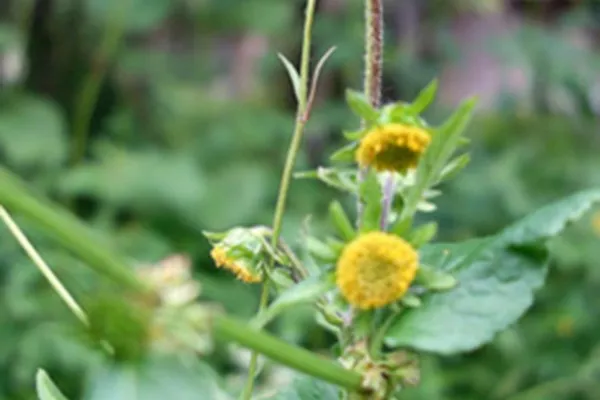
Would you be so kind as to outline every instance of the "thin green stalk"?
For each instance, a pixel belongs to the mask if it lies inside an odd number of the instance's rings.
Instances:
[[[356,372],[348,370],[333,361],[324,358],[302,348],[291,345],[273,336],[261,331],[248,328],[246,325],[229,317],[222,315],[215,317],[213,328],[215,336],[241,345],[254,350],[277,362],[301,372],[353,391],[361,391],[362,377]]]
[[[44,202],[38,199],[27,189],[25,184],[17,177],[0,166],[0,203],[14,213],[20,214],[34,222],[54,239],[97,271],[125,287],[136,292],[151,294],[151,289],[140,281],[125,260],[113,254],[107,244],[92,231],[73,216],[58,206]]]
[[[86,314],[73,297],[59,280],[52,270],[43,259],[4,207],[0,205],[0,217],[8,228],[11,233],[25,252],[59,296],[73,313],[86,327],[90,324]]]
[[[82,160],[85,154],[90,124],[93,112],[96,106],[101,87],[107,72],[109,66],[115,54],[122,37],[126,20],[126,11],[129,4],[129,0],[119,1],[113,0],[113,5],[114,11],[110,19],[110,23],[107,27],[98,51],[93,57],[93,64],[82,85],[81,90],[76,100],[73,124],[73,144],[71,158],[72,163],[76,164]]]
[[[273,233],[271,237],[271,243],[273,247],[277,246],[281,230],[293,168],[299,151],[307,119],[306,113],[308,89],[312,29],[316,4],[316,0],[308,0],[305,13],[305,19],[300,66],[300,74],[299,95],[296,119],[292,140],[287,155],[283,173],[281,179],[277,202],[274,215],[273,226]],[[250,400],[253,389],[258,359],[258,353],[252,352],[250,361],[247,381],[241,399]],[[260,314],[268,304],[268,281],[263,284],[260,304],[257,313]],[[271,260],[271,266],[274,266],[274,260]]]

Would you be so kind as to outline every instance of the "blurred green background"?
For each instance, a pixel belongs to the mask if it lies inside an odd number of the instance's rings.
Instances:
[[[276,55],[278,51],[298,61],[304,0],[3,0],[0,4],[0,156],[2,163],[33,185],[38,192],[69,208],[112,240],[127,256],[139,263],[155,262],[173,253],[190,254],[205,297],[223,303],[230,312],[249,317],[256,308],[257,290],[214,268],[201,230],[220,230],[236,225],[269,224],[294,117],[294,98],[288,79]],[[479,113],[471,126],[473,161],[464,173],[445,186],[435,217],[442,225],[438,240],[455,240],[491,233],[550,200],[600,183],[600,3],[596,1],[420,0],[386,1],[386,40],[384,100],[410,99],[435,76],[440,77],[440,96],[429,113],[431,124],[441,120],[462,97],[479,95]],[[600,399],[600,214],[591,214],[552,244],[554,259],[547,286],[538,293],[536,305],[520,322],[483,349],[458,357],[423,357],[422,385],[405,393],[407,399],[433,400],[507,399],[521,393],[521,400]],[[3,227],[0,231],[0,399],[34,399],[34,370],[44,366],[71,399],[79,396],[87,369],[96,362],[93,354],[70,335],[66,326],[72,318]],[[355,128],[357,122],[342,102],[345,88],[360,88],[362,75],[362,0],[320,0],[318,4],[313,53],[315,58],[334,45],[338,48],[325,69],[297,167],[298,171],[326,164],[328,155],[341,141],[341,130]],[[317,182],[294,181],[283,236],[295,247],[305,216],[310,214],[312,230],[323,230],[328,201],[336,194]],[[99,286],[98,278],[79,268],[78,263],[22,221],[23,227],[76,297]],[[286,339],[322,352],[332,340],[319,330],[308,310],[283,316],[273,329]],[[244,370],[222,350],[209,359],[215,368],[236,383]]]

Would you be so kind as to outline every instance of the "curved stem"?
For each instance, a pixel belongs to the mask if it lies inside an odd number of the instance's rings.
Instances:
[[[271,237],[271,243],[273,247],[277,246],[279,239],[293,169],[300,147],[304,131],[308,116],[306,114],[309,74],[311,39],[313,21],[316,4],[316,0],[308,0],[306,8],[304,30],[301,56],[299,96],[296,119],[292,140],[288,151],[280,185],[273,223],[273,233]],[[256,370],[258,358],[257,352],[253,352],[251,355],[247,381],[241,397],[245,400],[250,400],[256,376]],[[264,310],[268,304],[269,284],[267,280],[263,285],[259,306],[258,313]],[[274,264],[274,260],[271,260],[271,268]]]

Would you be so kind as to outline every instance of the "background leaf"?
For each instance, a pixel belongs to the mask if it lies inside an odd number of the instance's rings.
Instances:
[[[67,398],[63,395],[50,378],[44,370],[38,370],[36,377],[36,387],[38,398],[40,400],[67,400]]]
[[[303,376],[295,379],[291,385],[276,395],[268,398],[270,400],[338,400],[340,395],[337,387],[312,378],[306,377]]]

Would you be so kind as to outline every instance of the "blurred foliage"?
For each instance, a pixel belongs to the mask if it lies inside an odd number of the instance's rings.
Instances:
[[[201,230],[220,230],[232,225],[269,224],[293,120],[293,94],[275,52],[280,51],[293,60],[298,58],[303,1],[175,0],[53,0],[40,2],[12,0],[0,7],[0,160],[35,185],[38,191],[64,204],[104,233],[136,263],[154,262],[177,251],[191,255],[204,295],[244,318],[256,309],[256,288],[238,283],[212,266]],[[446,186],[439,209],[440,239],[451,240],[491,233],[542,204],[572,191],[600,184],[600,137],[597,130],[598,94],[595,72],[600,59],[592,53],[575,49],[564,40],[566,29],[597,30],[597,9],[582,1],[580,7],[565,11],[550,23],[552,34],[529,14],[524,26],[490,43],[490,50],[508,65],[518,64],[533,80],[526,96],[503,96],[495,109],[483,111],[472,126],[473,161],[466,172]],[[407,393],[407,399],[502,399],[548,381],[553,385],[524,399],[593,399],[600,390],[598,341],[600,273],[597,268],[599,232],[594,232],[589,218],[553,244],[554,266],[533,310],[519,324],[498,337],[494,344],[466,356],[425,360],[422,386]],[[71,317],[4,229],[0,233],[0,399],[34,399],[34,372],[42,366],[68,397],[79,398],[85,376],[95,368],[97,357],[74,336]],[[361,77],[362,3],[358,1],[323,1],[315,29],[315,52],[320,55],[333,44],[338,47],[325,72],[297,170],[313,168],[341,143],[340,132],[354,123],[341,95],[346,87],[358,88]],[[475,7],[477,12],[498,13],[500,1],[461,1],[457,7],[445,7],[432,0],[418,8],[417,44],[402,42],[402,24],[393,17],[405,10],[390,2],[385,98],[410,98],[450,61],[461,57],[447,27],[459,11]],[[320,230],[326,218],[329,190],[316,182],[300,180],[293,183],[283,234],[292,246],[298,245],[304,215],[311,214],[311,229]],[[100,284],[70,257],[52,246],[25,225],[41,252],[77,296]],[[279,319],[275,327],[285,339],[316,349],[327,347],[331,339],[317,328],[309,311],[298,310]],[[84,161],[73,165],[74,122],[85,80],[99,84],[98,101],[91,104],[90,128]],[[237,387],[245,354],[221,346],[208,361]],[[101,43],[123,28],[115,54],[106,53]],[[280,384],[278,368],[267,368],[265,386]],[[200,381],[188,393],[196,393]]]

